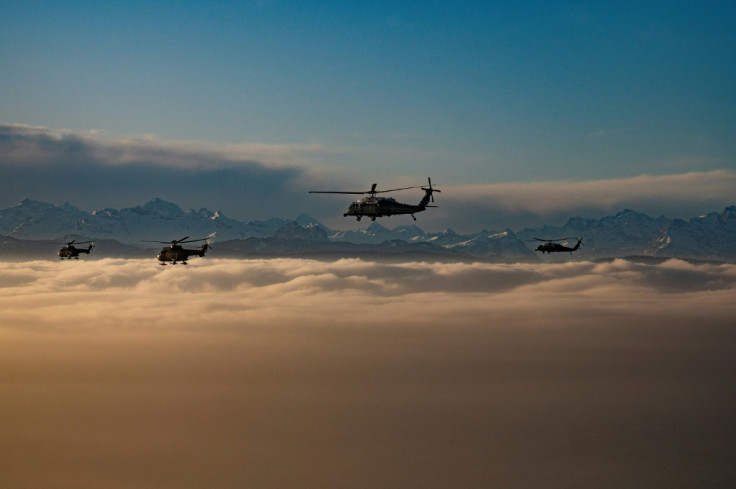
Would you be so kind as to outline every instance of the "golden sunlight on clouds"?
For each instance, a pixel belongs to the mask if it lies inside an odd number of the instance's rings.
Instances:
[[[0,264],[0,485],[4,487],[99,488],[180,487],[408,487],[644,487],[725,486],[735,483],[730,456],[736,431],[734,412],[736,266],[669,261],[656,265],[618,260],[604,263],[506,264],[379,263],[352,259],[329,262],[306,260],[197,260],[188,266],[160,267],[153,260],[45,261]]]

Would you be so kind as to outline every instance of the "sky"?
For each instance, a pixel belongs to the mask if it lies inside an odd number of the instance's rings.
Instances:
[[[689,218],[733,204],[736,173],[736,32],[736,6],[728,2],[617,2],[611,3],[521,1],[512,5],[492,2],[246,2],[42,2],[6,1],[0,21],[0,196],[0,206],[6,207],[28,198],[87,209],[134,206],[159,196],[187,208],[208,207],[239,219],[292,218],[303,212],[339,229],[357,227],[356,222],[342,218],[347,196],[308,196],[307,190],[368,190],[375,181],[382,189],[425,184],[429,176],[441,191],[438,207],[422,214],[419,224],[429,230],[471,231],[563,223],[568,216],[598,217],[636,206],[644,213]],[[421,190],[395,194],[400,201],[419,202]],[[614,197],[597,201],[589,189],[607,188]],[[406,223],[407,219],[386,221],[389,227]]]
[[[38,261],[0,264],[0,484],[9,487],[99,488],[168,487],[300,487],[513,488],[734,486],[734,334],[736,266],[732,264],[692,264],[674,259],[654,266],[626,261],[545,264],[381,263],[352,259],[329,262],[296,259],[230,260],[200,258],[186,267],[160,267],[150,260]]]

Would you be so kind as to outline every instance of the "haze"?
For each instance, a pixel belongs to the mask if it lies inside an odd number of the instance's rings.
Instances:
[[[673,259],[658,265],[618,260],[606,263],[490,264],[381,263],[352,259],[329,262],[305,260],[227,260],[193,259],[189,266],[161,267],[152,260],[42,261],[0,264],[0,484],[4,487],[90,488],[199,487],[441,488],[632,487],[727,487],[734,484],[736,337],[735,264],[691,264]]]

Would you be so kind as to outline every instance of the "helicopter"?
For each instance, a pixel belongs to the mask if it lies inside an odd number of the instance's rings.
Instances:
[[[432,205],[428,205],[430,201],[434,202],[433,192],[442,192],[432,187],[431,178],[428,178],[428,186],[417,186],[407,187],[385,190],[376,190],[377,184],[374,183],[369,191],[310,191],[309,193],[359,194],[366,194],[370,195],[350,204],[343,214],[344,217],[351,216],[355,216],[358,222],[364,216],[370,217],[373,222],[378,217],[409,214],[416,221],[415,213],[423,211],[428,207],[437,207]],[[392,192],[409,189],[420,188],[425,191],[425,195],[417,205],[408,204],[399,202],[392,198],[388,197],[376,197],[376,194]]]
[[[210,239],[213,235],[200,239],[188,240],[188,236],[177,240],[173,240],[169,242],[163,241],[148,241],[151,242],[169,244],[169,246],[164,246],[157,256],[157,258],[162,266],[167,264],[164,262],[169,262],[173,265],[180,261],[183,265],[187,265],[187,261],[190,256],[195,255],[201,257],[205,256],[208,249],[213,248],[210,244]],[[201,241],[206,242],[198,249],[186,249],[179,245],[185,243],[198,242]]]
[[[557,242],[569,240],[571,238],[550,239],[546,239],[534,238],[534,240],[543,242],[543,244],[538,245],[535,251],[540,251],[544,254],[545,253],[562,252],[570,252],[571,255],[573,251],[577,251],[582,244],[583,238],[573,238],[577,240],[576,246],[572,247],[565,246]]]
[[[93,241],[80,242],[76,242],[76,240],[71,240],[63,247],[59,250],[57,254],[62,260],[65,258],[71,259],[72,258],[78,259],[80,253],[84,253],[89,254],[94,247]],[[78,248],[74,246],[74,242],[79,245],[86,244],[90,245],[86,248]]]

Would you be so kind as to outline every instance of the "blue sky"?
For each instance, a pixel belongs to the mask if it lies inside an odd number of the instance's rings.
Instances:
[[[599,5],[582,2],[226,2],[54,2],[6,1],[0,24],[0,123],[41,128],[59,137],[74,136],[91,145],[151,144],[159,151],[229,154],[228,158],[279,170],[290,166],[304,177],[273,191],[300,192],[313,185],[359,190],[378,180],[384,188],[423,183],[428,175],[446,188],[442,196],[448,204],[470,184],[483,200],[479,186],[549,182],[625,181],[643,175],[669,177],[692,174],[734,177],[736,148],[736,5],[728,2],[617,2]],[[86,197],[85,187],[71,185],[68,195],[40,186],[9,189],[6,200],[21,194],[41,200],[66,200],[81,207],[108,205]],[[480,202],[477,227],[513,225],[513,215]],[[691,201],[676,212],[715,210],[736,201],[736,192],[696,205]],[[342,208],[345,199],[322,197],[323,202],[306,201],[301,210],[322,219],[329,206]],[[17,150],[7,141],[0,155],[9,175],[20,163],[11,157]],[[562,212],[593,213],[614,210],[586,202]],[[257,218],[235,204],[245,197],[230,195],[232,217]],[[223,203],[189,197],[179,204],[212,207]],[[442,227],[452,222],[452,205],[436,224]],[[111,185],[107,197],[127,206],[124,188],[114,200]],[[56,164],[74,166],[68,154]],[[535,194],[520,192],[519,199],[536,199]],[[630,207],[624,199],[612,206]],[[130,192],[129,200],[145,198]],[[419,200],[413,193],[401,200]]]

